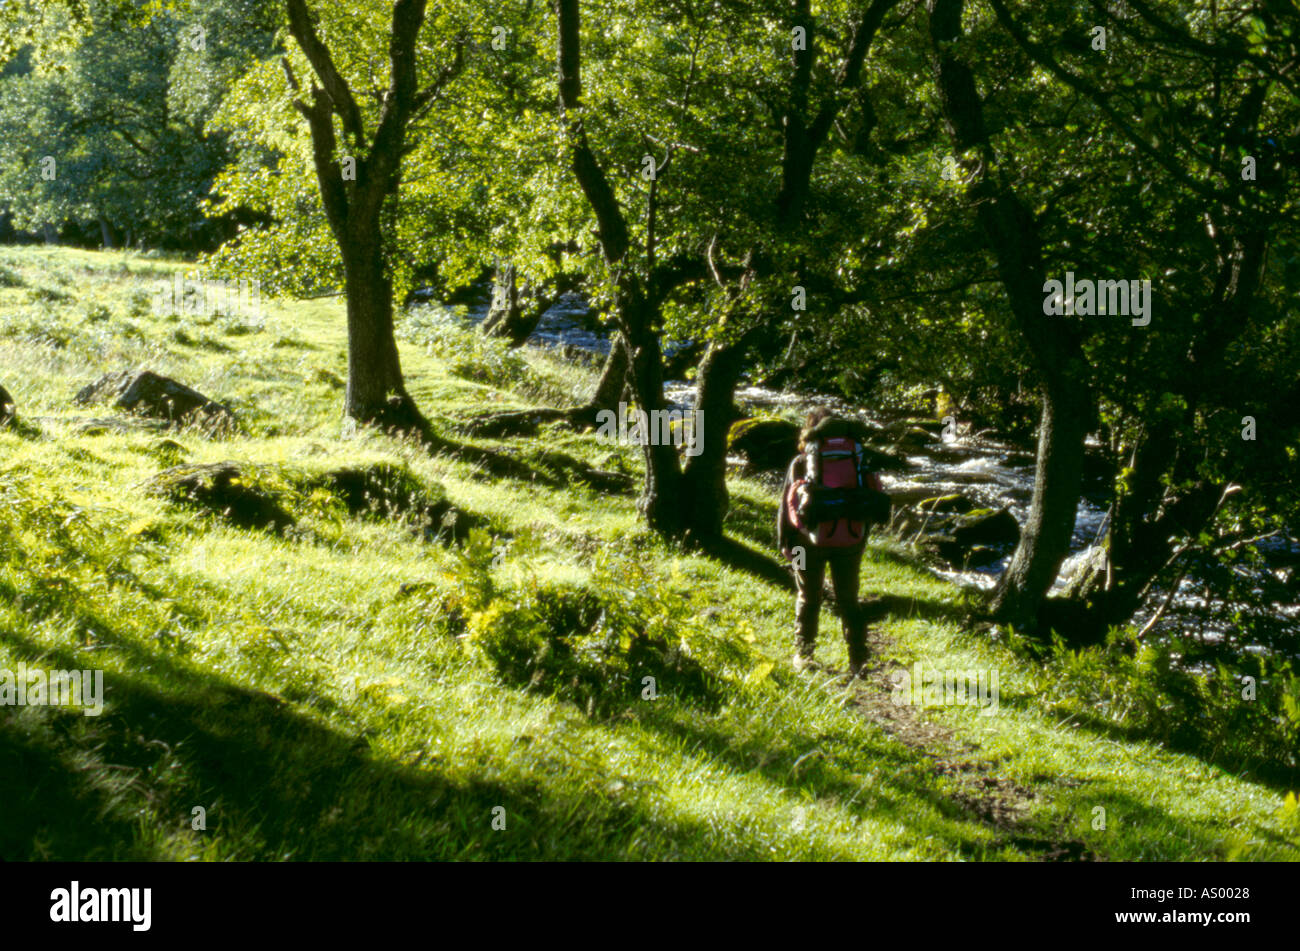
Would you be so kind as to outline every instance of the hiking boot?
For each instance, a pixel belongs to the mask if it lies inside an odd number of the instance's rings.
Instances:
[[[870,651],[864,640],[858,641],[849,641],[848,646],[848,660],[850,678],[860,678],[865,676],[867,663],[870,658]]]
[[[816,663],[814,659],[814,643],[801,639],[797,639],[795,652],[792,658],[792,665],[797,672],[816,668]]]

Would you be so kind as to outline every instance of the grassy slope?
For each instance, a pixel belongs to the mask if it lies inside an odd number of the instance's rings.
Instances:
[[[108,705],[100,718],[45,707],[0,707],[0,858],[322,859],[335,858],[560,858],[1007,859],[1089,855],[1104,859],[1297,858],[1300,850],[1276,817],[1280,796],[1192,759],[1067,720],[1043,676],[1004,647],[959,632],[953,587],[931,578],[888,542],[872,547],[864,565],[863,593],[889,593],[900,608],[878,625],[887,662],[1000,670],[1001,714],[897,708],[881,700],[883,680],[864,692],[826,675],[793,675],[790,596],[711,560],[668,551],[640,530],[632,497],[479,476],[458,460],[428,457],[384,437],[340,438],[338,420],[344,353],[340,302],[269,302],[266,328],[242,333],[236,320],[151,316],[151,285],[181,265],[119,254],[9,249],[0,251],[0,379],[41,434],[0,433],[0,668],[104,668]],[[535,585],[567,581],[628,590],[647,585],[734,640],[751,631],[758,664],[726,681],[714,706],[664,693],[597,717],[545,693],[508,685],[473,642],[447,635],[438,600],[465,584],[454,551],[421,541],[397,521],[344,516],[320,498],[299,499],[300,538],[237,529],[145,494],[139,484],[171,463],[225,458],[308,472],[350,463],[396,461],[507,536],[533,537],[532,548],[491,569],[498,586],[518,599]],[[103,371],[144,364],[234,405],[247,432],[228,441],[138,432],[76,431],[77,420],[113,412],[72,406],[70,395]],[[590,379],[532,354],[517,393],[452,376],[448,361],[408,343],[402,353],[413,394],[440,425],[490,407],[557,401]],[[541,442],[603,468],[637,469],[635,449],[556,430]],[[773,499],[763,486],[737,479],[731,529],[763,545]],[[844,653],[827,612],[818,656],[841,668]],[[399,598],[399,584],[428,579],[425,595]],[[206,808],[207,830],[191,829],[193,807]],[[504,807],[505,829],[492,828],[495,806]],[[1098,805],[1106,810],[1106,829],[1093,828]]]

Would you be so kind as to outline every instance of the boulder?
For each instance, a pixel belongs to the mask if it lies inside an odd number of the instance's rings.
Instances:
[[[998,563],[1005,556],[1005,552],[985,546],[977,546],[966,552],[963,562],[963,566],[968,569],[987,567]]]
[[[968,546],[957,540],[951,535],[940,535],[929,538],[924,544],[952,566],[962,570],[970,570],[994,565],[1004,557],[1007,552],[992,547],[980,545]]]
[[[751,468],[758,470],[784,469],[798,452],[798,440],[800,429],[796,424],[778,418],[760,417],[741,420],[731,426],[728,438],[729,453],[743,453]]]
[[[196,425],[212,429],[229,429],[235,426],[235,415],[231,409],[176,381],[147,370],[140,371],[129,369],[107,374],[80,390],[75,397],[77,403],[84,405],[113,401],[115,407],[134,414],[167,421],[173,425]]]
[[[885,489],[895,507],[904,507],[917,505],[923,501],[934,498],[935,486],[926,484],[904,484]]]
[[[925,429],[917,427],[911,427],[899,433],[894,437],[893,444],[896,450],[904,452],[921,450],[929,446],[936,441],[934,436]]]
[[[1061,573],[1066,584],[1064,598],[1073,601],[1083,601],[1099,587],[1103,585],[1107,573],[1109,553],[1104,545],[1096,545],[1084,550],[1069,558],[1062,566]]]
[[[1019,526],[1014,516],[1006,508],[995,511],[988,509],[977,509],[959,517],[956,522],[952,532],[954,540],[968,550],[977,546],[988,546],[1013,545],[1019,543],[1020,533]]]

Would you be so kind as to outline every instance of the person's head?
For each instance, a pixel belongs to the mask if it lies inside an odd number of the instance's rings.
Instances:
[[[807,414],[799,439],[800,452],[806,450],[810,433],[822,422],[834,415],[833,411],[826,407],[816,407]]]

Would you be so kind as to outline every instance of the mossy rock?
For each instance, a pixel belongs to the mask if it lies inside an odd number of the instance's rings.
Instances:
[[[374,465],[338,468],[304,480],[301,486],[307,490],[322,489],[337,497],[351,515],[379,518],[406,518],[423,530],[427,538],[442,536],[449,540],[462,541],[472,528],[484,525],[486,520],[456,508],[446,496],[445,490],[439,485],[428,486],[412,474],[406,467],[389,463],[379,463]]]
[[[1018,543],[1020,538],[1019,524],[1009,510],[975,509],[958,518],[952,534],[955,540],[965,547],[1014,545]]]
[[[899,472],[904,471],[911,467],[911,463],[900,453],[864,444],[864,464],[870,470],[876,472]]]
[[[82,406],[111,401],[114,407],[136,415],[164,421],[172,425],[195,425],[214,432],[229,432],[237,427],[236,416],[230,408],[179,382],[148,370],[126,370],[107,374],[78,391],[74,401]]]
[[[728,435],[728,452],[743,454],[751,468],[761,471],[783,469],[798,452],[798,440],[800,429],[796,424],[774,417],[758,417],[741,420],[733,424]]]
[[[176,466],[159,473],[149,482],[147,490],[150,494],[167,498],[173,502],[203,509],[238,527],[282,531],[295,523],[294,518],[279,504],[276,491],[261,484],[251,471],[239,463],[224,461],[219,463]]]

